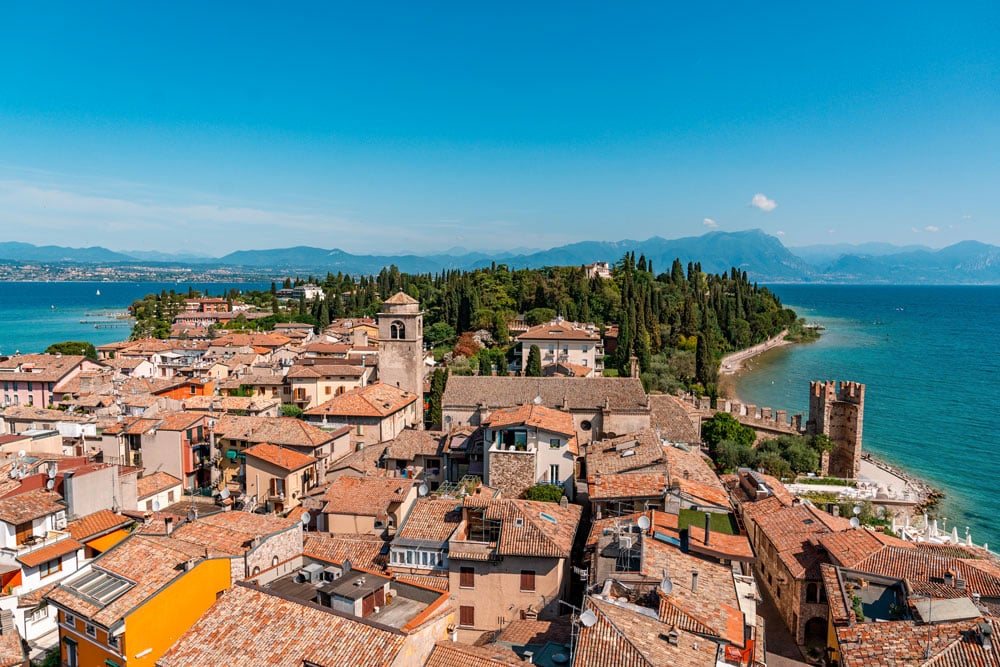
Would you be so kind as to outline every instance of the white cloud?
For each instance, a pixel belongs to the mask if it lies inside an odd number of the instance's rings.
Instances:
[[[925,227],[924,226],[924,231],[928,232],[935,233],[939,231],[939,229],[937,226],[929,225]]]
[[[772,199],[770,199],[761,193],[757,193],[753,197],[750,203],[753,206],[765,212],[771,212],[777,207],[777,203]]]
[[[718,227],[718,223],[714,220],[707,217],[703,219],[703,223],[706,227],[713,228]]]

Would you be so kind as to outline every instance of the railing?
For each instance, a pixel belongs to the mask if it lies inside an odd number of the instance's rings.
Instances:
[[[4,553],[12,555],[16,558],[71,537],[70,533],[63,531],[50,531],[44,536],[31,535],[24,542],[13,547],[6,547],[0,548],[0,553]]]

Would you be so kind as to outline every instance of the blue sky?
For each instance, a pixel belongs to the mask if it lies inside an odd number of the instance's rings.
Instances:
[[[1000,244],[1000,2],[947,6],[918,3],[309,3],[83,3],[6,5],[0,25],[0,240],[221,254],[234,250],[307,244],[364,253],[431,252],[457,246],[479,249],[549,246],[582,240],[693,236],[712,230],[764,229],[790,246],[875,241],[941,247],[967,238]]]

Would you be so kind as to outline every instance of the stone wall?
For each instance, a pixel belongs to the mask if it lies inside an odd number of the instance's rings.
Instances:
[[[535,484],[535,452],[499,451],[494,451],[489,453],[488,485],[501,490],[505,498],[520,498],[529,488]]]
[[[834,450],[830,453],[828,469],[823,469],[823,474],[839,477],[856,478],[859,474],[862,445],[865,385],[854,382],[811,382],[810,387],[810,411],[806,429],[807,434],[826,434],[835,444]]]

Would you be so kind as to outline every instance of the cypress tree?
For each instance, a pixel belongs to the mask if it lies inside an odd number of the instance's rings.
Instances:
[[[529,350],[527,365],[525,371],[525,375],[529,377],[542,377],[542,372],[541,355],[539,347],[536,345],[532,345]]]

